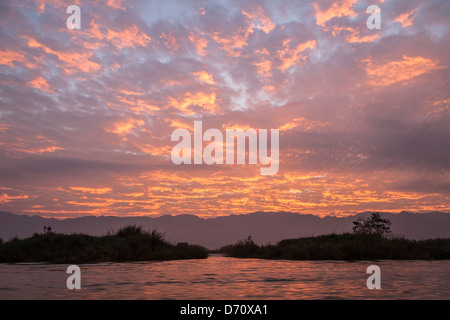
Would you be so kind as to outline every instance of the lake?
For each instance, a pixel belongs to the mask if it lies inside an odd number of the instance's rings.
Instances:
[[[46,264],[0,264],[0,299],[184,299],[194,300],[203,299],[276,299],[291,300],[314,299],[450,299],[450,261],[359,261],[355,262],[335,261],[299,261],[248,259],[230,258],[212,254],[207,260],[185,260],[153,262],[81,264],[81,290],[69,290],[66,286],[66,280],[70,275],[65,273],[68,265]],[[366,280],[370,275],[366,273],[367,266],[377,264],[381,270],[381,290],[369,290],[366,285]]]

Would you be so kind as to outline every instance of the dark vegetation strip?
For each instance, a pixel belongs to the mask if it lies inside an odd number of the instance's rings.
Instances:
[[[35,234],[31,237],[26,239],[13,239],[4,243],[0,240],[0,263],[27,262],[72,263],[87,263],[112,262],[165,260],[188,259],[200,259],[207,258],[208,254],[207,249],[197,245],[174,245],[165,240],[163,234],[155,230],[148,232],[143,230],[141,226],[127,226],[107,235],[96,237],[83,234],[60,234],[54,233],[49,230],[43,234]]]
[[[387,237],[377,234],[353,233],[347,233],[343,234],[334,234],[294,239],[289,239],[283,240],[274,245],[256,245],[250,237],[235,244],[222,247],[219,251],[230,257],[247,258],[282,259],[303,260],[381,260],[385,259],[392,260],[407,260],[450,259],[450,239],[410,240],[400,237]]]

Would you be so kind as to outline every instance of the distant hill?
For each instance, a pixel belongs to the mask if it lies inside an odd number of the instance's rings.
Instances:
[[[204,246],[211,249],[215,249],[225,245],[234,243],[251,235],[255,242],[259,244],[275,243],[283,239],[293,238],[351,231],[353,221],[359,216],[368,216],[370,212],[360,213],[354,216],[344,217],[327,217],[321,218],[313,215],[282,212],[258,212],[247,214],[226,216],[204,219],[194,215],[163,216],[154,218],[146,217],[89,216],[77,218],[59,219],[36,216],[19,215],[0,211],[0,238],[7,240],[16,236],[20,238],[28,237],[36,233],[43,233],[43,226],[50,226],[54,232],[63,233],[83,233],[91,235],[103,235],[109,231],[116,230],[125,225],[139,225],[148,230],[156,229],[164,234],[167,239],[173,242],[187,242]],[[393,232],[397,235],[402,235],[409,239],[423,239],[443,237],[450,237],[450,213],[437,212],[427,213],[416,213],[402,212],[400,213],[384,213],[383,216],[391,220]]]

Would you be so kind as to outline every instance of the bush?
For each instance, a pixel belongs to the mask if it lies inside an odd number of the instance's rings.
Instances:
[[[389,219],[383,219],[380,213],[376,212],[371,214],[371,216],[365,219],[360,217],[358,217],[356,221],[353,222],[354,226],[352,231],[357,234],[374,234],[382,236],[388,236],[391,232],[390,227],[391,223]]]

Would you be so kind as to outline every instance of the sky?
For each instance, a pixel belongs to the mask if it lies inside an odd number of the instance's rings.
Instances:
[[[450,202],[450,2],[446,0],[358,0],[322,1],[172,0],[168,1],[128,0],[18,0],[0,1],[0,210],[23,214],[62,218],[91,215],[148,216],[195,214],[204,218],[258,211],[285,211],[327,216],[345,216],[364,211],[449,211]],[[193,132],[194,121],[202,121],[203,129],[279,129],[279,171],[273,175],[260,175],[261,164],[172,164],[171,152],[176,143],[170,139],[173,131],[182,128]],[[66,28],[67,7],[72,4],[80,7],[81,29]],[[367,28],[368,5],[379,5],[381,14],[381,29]]]

